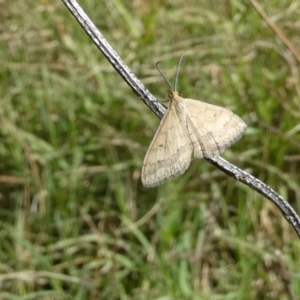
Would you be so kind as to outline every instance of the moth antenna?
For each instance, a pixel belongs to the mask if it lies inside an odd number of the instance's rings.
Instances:
[[[156,66],[158,70],[164,78],[170,88],[170,91],[174,91],[172,86],[170,82],[164,72],[160,69],[159,64],[162,62],[158,62],[157,61]]]
[[[175,79],[175,91],[177,91],[177,84],[179,72],[180,67],[182,60],[184,56],[187,51],[184,51],[180,57],[177,67]]]

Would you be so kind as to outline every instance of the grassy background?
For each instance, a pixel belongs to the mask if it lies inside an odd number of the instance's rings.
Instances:
[[[143,188],[140,181],[141,166],[147,148],[160,121],[131,91],[95,47],[60,1],[15,1],[1,0],[0,5],[0,81],[0,299],[293,299],[300,298],[300,243],[294,231],[272,204],[249,188],[229,178],[204,160],[195,160],[184,175],[158,188],[150,189]],[[299,184],[300,162],[300,102],[299,63],[247,1],[167,0],[102,1],[82,0],[81,4],[100,30],[132,70],[158,99],[166,99],[168,88],[154,65],[158,60],[169,77],[173,78],[179,56],[189,50],[182,63],[178,90],[185,96],[228,107],[242,117],[249,126],[243,138],[224,153],[225,158],[267,183],[284,197],[300,212],[300,189]],[[261,2],[264,9],[299,50],[300,44],[300,1],[271,0]]]

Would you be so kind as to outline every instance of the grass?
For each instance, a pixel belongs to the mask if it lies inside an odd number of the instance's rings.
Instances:
[[[1,23],[0,42],[0,102],[0,299],[235,299],[285,299],[300,298],[298,238],[291,227],[272,204],[252,190],[228,177],[203,160],[194,160],[188,171],[182,176],[154,189],[142,188],[140,175],[143,157],[160,121],[131,91],[95,47],[60,1],[19,1],[18,4],[3,0],[0,4]],[[224,153],[225,158],[262,180],[280,193],[300,213],[299,100],[299,63],[247,1],[148,1],[98,1],[86,0],[80,2],[100,30],[132,70],[159,99],[166,99],[168,87],[154,66],[157,61],[162,61],[161,66],[172,79],[179,56],[188,49],[181,68],[178,90],[185,96],[228,107],[242,117],[249,126],[243,138]],[[266,12],[299,50],[299,2],[271,0],[261,4]]]

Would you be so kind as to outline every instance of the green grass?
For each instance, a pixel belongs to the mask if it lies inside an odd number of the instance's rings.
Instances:
[[[159,123],[154,114],[137,98],[96,48],[60,1],[4,1],[0,3],[1,26],[0,44],[0,299],[216,299],[288,299],[300,297],[299,258],[300,245],[297,236],[275,206],[254,191],[228,177],[204,160],[195,160],[184,175],[158,188],[148,189],[142,187],[140,177],[143,158]],[[183,96],[231,108],[247,122],[248,128],[243,138],[224,153],[225,158],[262,180],[281,194],[300,213],[299,105],[300,101],[299,64],[247,1],[119,1],[99,1],[85,0],[80,3],[104,35],[128,65],[154,95],[163,100],[167,98],[168,87],[154,65],[158,61],[172,81],[179,57],[184,51],[189,50],[182,63],[178,89]],[[298,1],[262,1],[262,6],[298,50],[300,9]]]

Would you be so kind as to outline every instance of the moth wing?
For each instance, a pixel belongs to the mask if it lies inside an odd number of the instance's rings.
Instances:
[[[187,119],[187,128],[193,147],[195,157],[211,157],[219,155],[228,147],[241,138],[247,126],[241,118],[228,109],[191,99],[184,99],[185,103]]]
[[[193,150],[190,138],[185,123],[180,118],[175,108],[172,103],[161,121],[160,125],[150,145],[145,157],[143,165],[141,178],[142,182],[145,187],[154,187],[160,185],[166,181],[178,176],[186,171],[190,164]]]

